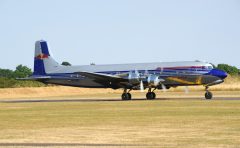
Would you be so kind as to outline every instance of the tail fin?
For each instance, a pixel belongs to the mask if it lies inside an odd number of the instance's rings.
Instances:
[[[40,40],[41,41],[36,41],[35,45],[35,49],[34,66],[34,70],[33,75],[47,75],[45,74],[53,72],[60,66],[50,55],[49,50],[46,41]]]

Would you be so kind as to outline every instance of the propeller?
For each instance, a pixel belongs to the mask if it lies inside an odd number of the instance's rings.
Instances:
[[[138,79],[140,76],[140,75],[138,71],[138,70],[135,69],[135,75]]]
[[[138,70],[133,71],[135,72],[130,71],[128,77],[128,79],[139,79],[140,78],[140,74],[139,74]]]
[[[141,79],[140,86],[140,92],[144,92],[144,88],[143,81]]]
[[[133,75],[132,71],[129,71],[128,79],[132,79],[132,75]]]
[[[148,70],[145,70],[144,75],[144,76],[148,76],[149,74]]]
[[[131,83],[135,84],[139,84],[139,80],[140,82],[140,92],[144,92],[144,86],[143,81],[141,77],[139,72],[138,71],[138,70],[133,71],[135,72],[131,71],[129,73],[128,78],[130,82]]]
[[[161,85],[163,92],[166,92],[167,90],[165,85],[161,83]]]
[[[161,83],[161,78],[160,80],[157,76],[154,80],[154,84],[155,86],[159,85],[160,81]]]

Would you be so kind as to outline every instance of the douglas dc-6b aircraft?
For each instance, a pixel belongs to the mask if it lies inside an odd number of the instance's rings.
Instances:
[[[131,100],[130,90],[141,90],[148,89],[146,96],[147,99],[151,100],[156,98],[156,94],[153,92],[157,89],[168,89],[172,87],[183,86],[203,85],[206,89],[205,98],[210,100],[212,97],[212,93],[208,90],[209,86],[217,85],[223,82],[227,75],[224,71],[212,68],[214,67],[210,64],[205,62],[196,61],[184,62],[171,62],[149,63],[124,64],[102,65],[94,65],[72,66],[64,66],[57,63],[51,56],[46,41],[40,40],[42,41],[36,41],[35,46],[34,69],[33,75],[28,78],[25,78],[25,80],[34,80],[42,82],[48,84],[53,84],[69,86],[93,88],[102,88],[123,89],[122,100]]]

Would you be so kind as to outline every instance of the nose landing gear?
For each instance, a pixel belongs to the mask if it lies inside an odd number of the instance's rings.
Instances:
[[[205,91],[206,89],[205,98],[208,99],[212,99],[213,95],[212,92],[211,92],[207,89],[210,87],[206,87]]]

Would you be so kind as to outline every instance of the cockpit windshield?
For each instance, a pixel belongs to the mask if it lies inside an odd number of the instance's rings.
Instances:
[[[208,65],[205,65],[205,69],[212,70],[213,68],[214,67],[210,64],[206,64]]]
[[[209,70],[213,69],[213,66],[208,66],[208,69],[211,69]]]

